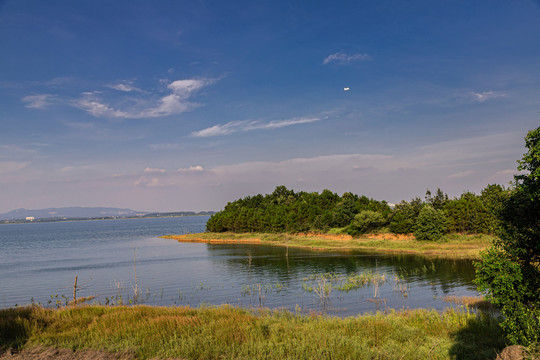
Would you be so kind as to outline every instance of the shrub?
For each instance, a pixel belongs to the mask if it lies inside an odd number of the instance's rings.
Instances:
[[[420,212],[417,221],[416,225],[416,229],[414,232],[415,237],[419,240],[427,240],[434,241],[438,240],[445,234],[447,227],[447,221],[446,217],[442,211],[436,210],[430,206],[424,206]]]
[[[500,324],[507,335],[508,340],[513,344],[529,345],[540,340],[540,311],[538,307],[538,295],[535,291],[535,279],[527,276],[521,266],[516,262],[509,260],[506,254],[494,247],[482,253],[482,264],[475,263],[477,269],[475,282],[479,285],[478,290],[488,294],[487,298],[501,310],[505,317],[504,321]]]

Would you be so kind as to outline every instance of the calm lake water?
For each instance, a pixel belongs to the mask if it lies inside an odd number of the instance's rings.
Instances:
[[[208,216],[188,217],[12,224],[0,225],[0,307],[5,308],[34,302],[53,307],[57,300],[63,300],[62,295],[71,299],[75,275],[81,288],[77,296],[96,296],[95,303],[128,303],[134,299],[134,287],[139,289],[138,303],[168,306],[172,305],[231,304],[248,307],[285,308],[294,311],[322,311],[333,315],[344,316],[393,308],[432,308],[440,310],[453,305],[442,299],[447,296],[478,296],[473,284],[474,270],[470,261],[431,260],[409,255],[377,255],[366,253],[325,253],[293,249],[277,247],[245,245],[215,245],[195,243],[179,243],[173,240],[158,238],[162,235],[204,231]],[[369,280],[366,284],[352,286],[363,276]]]

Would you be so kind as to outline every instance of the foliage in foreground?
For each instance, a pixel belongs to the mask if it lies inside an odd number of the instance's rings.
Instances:
[[[515,188],[497,212],[500,222],[499,239],[494,242],[494,247],[484,253],[482,262],[476,264],[477,270],[476,279],[480,291],[486,292],[488,299],[499,307],[505,318],[501,325],[505,331],[510,342],[514,344],[528,345],[540,342],[540,127],[529,132],[525,138],[528,151],[519,162],[518,170],[525,170],[529,173],[515,176]]]
[[[251,311],[227,306],[195,309],[187,307],[162,308],[141,306],[127,307],[91,306],[53,310],[34,307],[0,310],[0,347],[6,348],[11,347],[19,348],[40,345],[62,348],[103,350],[116,353],[127,353],[141,359],[154,358],[212,359],[371,359],[375,358],[392,359],[492,359],[504,346],[502,334],[497,324],[498,319],[490,315],[475,314],[465,311],[449,310],[442,314],[435,311],[419,310],[371,314],[356,317],[340,318],[315,315],[299,315],[284,311],[256,310]]]

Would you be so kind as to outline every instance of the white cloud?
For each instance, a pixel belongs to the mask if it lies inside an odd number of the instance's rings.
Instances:
[[[171,92],[155,100],[149,100],[137,98],[128,98],[124,99],[123,103],[129,102],[135,104],[127,106],[124,104],[123,109],[114,107],[101,99],[103,95],[99,92],[89,92],[83,93],[81,98],[72,103],[74,106],[84,110],[96,117],[106,117],[132,119],[162,117],[182,113],[192,109],[197,105],[189,101],[189,100],[195,93],[204,87],[213,83],[213,79],[187,79],[183,80],[177,80],[168,84],[167,89]],[[136,91],[134,87],[130,87],[125,84],[121,84],[114,89],[126,92]]]
[[[44,109],[51,105],[52,105],[54,97],[53,95],[47,94],[39,94],[37,95],[31,95],[23,97],[22,100],[28,104],[24,107],[35,109]]]
[[[158,178],[152,177],[154,178],[141,177],[134,182],[134,186],[138,187],[139,186],[154,187],[161,186],[160,181]]]
[[[200,172],[204,171],[204,168],[202,166],[198,165],[194,166],[190,166],[189,168],[180,168],[176,171],[179,172],[183,173],[190,172]]]
[[[249,121],[233,121],[222,125],[217,125],[201,130],[192,132],[190,136],[197,137],[210,137],[215,136],[226,135],[231,134],[235,132],[242,131],[242,127],[253,122]]]
[[[152,168],[148,167],[144,169],[145,174],[146,173],[164,173],[167,171],[164,169],[156,168]]]
[[[322,120],[317,117],[303,117],[301,118],[295,118],[283,120],[276,120],[264,123],[265,122],[251,120],[237,121],[232,121],[221,125],[217,125],[201,130],[192,132],[191,137],[209,137],[227,135],[238,132],[244,132],[258,130],[264,130],[275,129],[294,125],[310,123]]]
[[[89,171],[93,171],[97,170],[98,166],[99,165],[78,165],[76,166],[65,166],[59,169],[60,174],[61,173],[66,173],[70,172],[79,173]]]
[[[125,118],[129,118],[131,117],[129,113],[114,109],[114,108],[101,102],[98,93],[84,93],[83,97],[74,102],[75,106],[86,111],[95,117],[104,117]]]
[[[507,94],[501,92],[489,91],[485,91],[483,92],[472,92],[473,99],[477,102],[484,102],[488,100],[498,98],[507,97]]]
[[[186,168],[180,168],[174,171],[166,171],[165,169],[148,167],[143,170],[143,174],[138,173],[121,175],[116,175],[115,178],[126,179],[135,179],[132,184],[136,187],[178,187],[194,180],[190,178],[196,174],[204,173],[204,168],[198,164],[194,166],[190,166]]]
[[[332,62],[336,62],[342,64],[351,63],[349,62],[356,61],[360,61],[371,60],[372,58],[370,55],[366,54],[359,54],[361,53],[349,55],[343,52],[338,52],[328,56],[323,60],[323,64],[328,64]]]
[[[118,83],[106,85],[106,87],[123,92],[143,92],[142,90],[138,88],[133,85],[133,82],[129,81],[119,81]]]

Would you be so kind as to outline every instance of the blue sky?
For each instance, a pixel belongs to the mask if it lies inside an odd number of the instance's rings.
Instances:
[[[540,126],[540,1],[525,0],[503,1],[382,0],[378,1],[121,1],[21,0],[0,2],[0,211],[67,206],[114,206],[147,211],[218,210],[237,197],[270,192],[279,184],[296,190],[350,192],[392,202],[407,200],[439,187],[453,197],[467,190],[478,192],[490,183],[508,184],[525,149],[523,139],[527,131]]]

